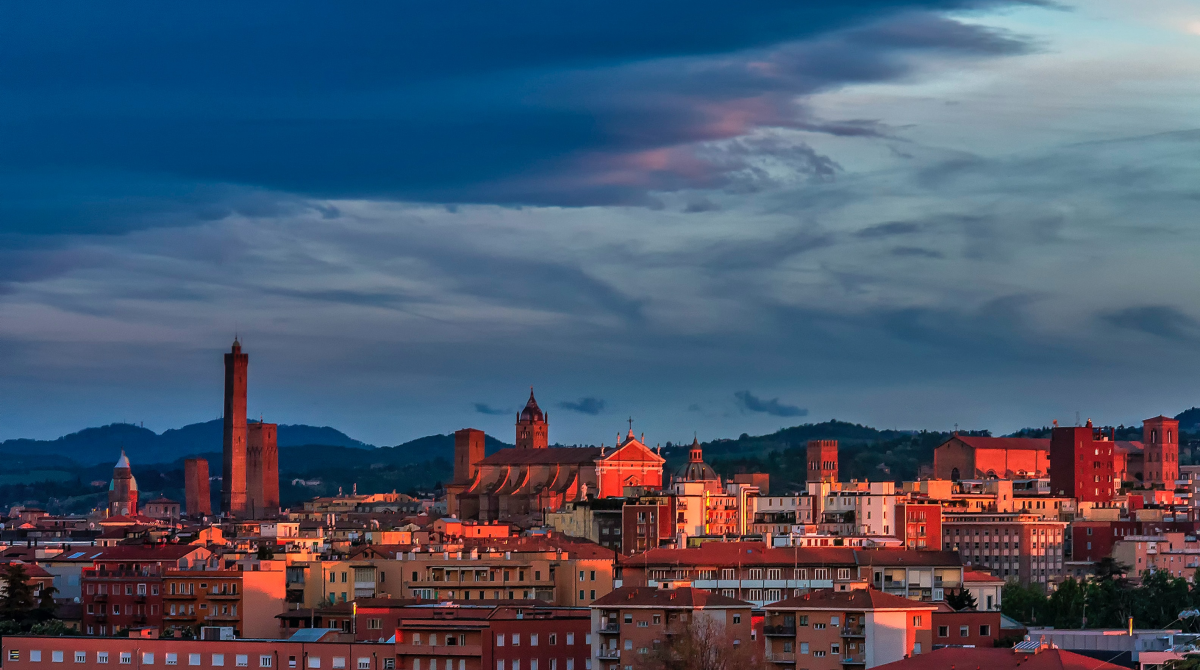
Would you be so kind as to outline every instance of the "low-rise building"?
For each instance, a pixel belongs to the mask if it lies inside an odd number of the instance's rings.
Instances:
[[[868,588],[858,588],[842,592],[820,589],[766,606],[763,627],[767,659],[778,667],[790,669],[800,667],[812,670],[839,670],[856,667],[871,668],[904,658],[928,653],[932,648],[932,615],[937,605],[917,602]]]
[[[669,636],[679,634],[681,627],[693,626],[698,634],[723,634],[728,644],[735,647],[753,644],[751,603],[693,588],[621,587],[594,602],[591,607],[591,641],[594,670],[617,670],[640,665],[648,655],[669,641]]]

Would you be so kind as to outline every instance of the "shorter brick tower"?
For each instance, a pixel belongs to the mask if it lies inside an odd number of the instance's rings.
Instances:
[[[108,496],[108,516],[137,515],[138,492],[137,483],[131,472],[130,463],[123,450],[114,468]]]
[[[447,510],[450,515],[462,519],[478,517],[478,498],[461,499],[460,494],[467,490],[478,472],[478,464],[485,458],[485,433],[479,430],[467,428],[456,431],[454,435],[454,470],[453,481],[445,487],[447,494]]]
[[[1050,452],[1050,482],[1052,495],[1074,497],[1080,502],[1109,503],[1114,497],[1115,444],[1103,430],[1096,430],[1089,419],[1085,427],[1056,427],[1052,429]]]
[[[807,482],[838,482],[838,440],[810,440],[807,444]]]
[[[531,392],[526,407],[517,415],[515,447],[519,449],[543,449],[548,447],[548,414],[544,414],[537,404],[531,386]]]
[[[277,436],[277,424],[265,424],[261,421],[247,424],[247,455],[246,464],[247,514],[256,518],[277,514],[279,510],[279,486]]]
[[[1144,483],[1148,485],[1160,485],[1169,490],[1173,490],[1178,476],[1178,421],[1162,415],[1143,421],[1144,464],[1143,468]]]
[[[194,516],[212,515],[210,484],[209,465],[206,459],[199,458],[185,459],[184,466],[185,492],[185,513]]]

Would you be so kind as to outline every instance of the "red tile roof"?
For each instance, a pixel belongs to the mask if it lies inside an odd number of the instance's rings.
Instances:
[[[995,576],[988,572],[973,570],[964,570],[963,577],[964,582],[993,582],[1002,584],[1006,581],[1001,578]]]
[[[120,561],[124,560],[151,561],[176,561],[198,551],[208,552],[206,548],[196,545],[164,544],[160,545],[121,545],[100,549],[101,555],[94,560],[99,561]]]
[[[483,459],[479,465],[529,465],[542,464],[546,465],[563,464],[581,464],[593,462],[599,458],[602,450],[594,447],[553,447],[540,449],[525,449],[507,448]]]
[[[1020,652],[1005,648],[984,648],[948,647],[875,667],[890,670],[967,670],[971,668],[987,668],[991,670],[1049,670],[1119,670],[1123,667],[1061,649],[1044,649],[1036,653]]]
[[[813,566],[890,565],[899,566],[909,565],[958,567],[962,564],[958,552],[897,549],[871,549],[865,550],[846,547],[767,547],[763,542],[707,542],[699,547],[680,549],[654,549],[638,554],[622,558],[620,562],[622,566],[637,567],[681,565],[686,566],[769,565],[777,566],[790,565]]]
[[[738,607],[751,608],[752,604],[738,599],[712,593],[706,590],[683,587],[672,589],[664,589],[648,587],[621,587],[592,602],[591,608],[647,607],[664,608],[723,608]]]
[[[1048,451],[1050,447],[1050,439],[1033,438],[987,437],[960,435],[955,435],[952,439],[956,439],[974,448],[979,449],[1020,450],[1035,450]]]
[[[835,591],[831,589],[815,589],[804,595],[791,597],[764,607],[769,610],[830,609],[853,610],[937,610],[936,605],[884,593],[875,589],[859,589],[848,591]]]

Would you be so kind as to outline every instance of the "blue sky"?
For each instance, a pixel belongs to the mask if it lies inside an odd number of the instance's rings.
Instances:
[[[629,415],[652,442],[754,433],[832,417],[880,426],[1008,430],[1082,416],[1125,423],[1198,405],[1197,221],[1200,147],[1200,9],[1187,2],[858,2],[413,4],[217,3],[186,7],[0,4],[0,438],[52,437],[90,425],[128,419],[159,430],[220,415],[220,354],[238,331],[251,355],[251,412],[279,422],[331,425],[378,445],[473,425],[505,438],[531,384],[550,413],[552,441],[608,443]]]

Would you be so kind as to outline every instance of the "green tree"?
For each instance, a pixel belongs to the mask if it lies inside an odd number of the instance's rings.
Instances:
[[[35,606],[33,589],[28,581],[28,576],[23,565],[19,563],[9,563],[4,570],[2,580],[4,588],[4,594],[0,596],[0,618],[12,621],[22,621],[29,617]]]
[[[28,632],[33,635],[50,636],[75,636],[80,635],[79,631],[73,628],[68,627],[65,623],[57,619],[53,619],[33,625]]]
[[[272,560],[274,557],[274,547],[267,544],[263,544],[258,546],[257,555],[257,559],[261,561],[264,560]]]
[[[1085,585],[1072,578],[1067,578],[1050,596],[1045,606],[1046,622],[1057,628],[1083,628],[1083,617],[1087,600],[1087,589]]]
[[[957,611],[977,609],[977,601],[969,589],[963,588],[946,594],[945,601],[948,605]]]
[[[1046,596],[1043,588],[1035,584],[1023,586],[1014,580],[1010,580],[1003,588],[1001,602],[1002,613],[1012,618],[1028,625],[1038,623],[1039,619],[1045,621],[1044,612],[1047,602]]]

